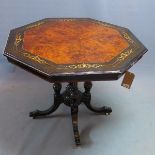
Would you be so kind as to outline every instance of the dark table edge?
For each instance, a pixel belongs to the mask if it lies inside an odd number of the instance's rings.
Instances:
[[[42,72],[39,70],[37,70],[29,66],[30,67],[26,67],[28,66],[20,62],[15,60],[4,53],[3,55],[6,56],[9,62],[16,65],[29,72],[32,73],[45,80],[52,83],[57,82],[67,82],[76,81],[80,82],[85,81],[106,81],[117,80],[125,73],[118,72],[114,73],[98,74],[92,74],[94,73],[88,74],[67,74],[62,76],[60,75],[46,75]]]

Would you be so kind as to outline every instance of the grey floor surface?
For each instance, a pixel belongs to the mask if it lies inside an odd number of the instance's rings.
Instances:
[[[107,0],[35,0],[0,0],[0,89],[0,155],[89,155],[155,155],[155,77],[155,30],[155,0],[130,0],[125,1],[121,0],[115,0],[111,1]],[[82,146],[77,149],[74,145],[70,114],[70,109],[63,105],[51,116],[45,119],[40,119],[34,120],[28,117],[28,113],[36,108],[45,109],[52,104],[53,98],[52,94],[53,92],[51,84],[23,70],[8,63],[6,59],[2,56],[10,29],[21,26],[46,17],[89,17],[127,27],[142,41],[149,51],[130,71],[135,73],[136,77],[131,89],[128,90],[120,86],[122,78],[116,81],[108,82],[93,82],[94,86],[92,90],[92,103],[99,106],[104,105],[113,107],[113,113],[109,116],[96,115],[88,111],[84,106],[80,105],[79,120],[79,130],[80,130]],[[83,91],[82,83],[78,85]]]

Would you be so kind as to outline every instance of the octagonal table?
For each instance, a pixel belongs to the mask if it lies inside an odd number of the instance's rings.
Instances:
[[[80,138],[78,128],[78,106],[82,103],[86,105],[88,109],[96,113],[109,114],[112,112],[112,108],[104,106],[100,108],[95,107],[90,104],[91,98],[91,94],[90,92],[92,85],[91,81],[95,81],[116,80],[120,77],[142,57],[147,50],[141,42],[126,28],[87,18],[48,18],[11,30],[7,43],[4,54],[10,62],[22,67],[23,68],[52,83],[53,83],[54,95],[54,104],[48,109],[44,111],[37,110],[30,113],[30,117],[37,118],[52,113],[58,108],[61,103],[63,103],[71,108],[71,112],[74,135],[76,145],[80,145]],[[85,90],[83,93],[78,89],[77,82],[83,81]],[[68,84],[65,91],[61,93],[61,82],[68,82]]]

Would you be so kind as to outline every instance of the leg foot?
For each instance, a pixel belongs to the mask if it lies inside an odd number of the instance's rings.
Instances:
[[[109,115],[112,111],[113,110],[109,107],[105,106],[99,108],[97,107],[92,106],[90,103],[85,103],[85,104],[89,110],[90,110],[97,113],[101,113],[107,115]]]
[[[74,135],[75,141],[75,143],[78,147],[80,144],[80,137],[78,129],[78,106],[71,106],[71,110],[72,122]]]
[[[88,81],[84,83],[85,92],[83,94],[83,98],[82,99],[83,103],[87,106],[88,109],[92,111],[97,113],[101,113],[107,115],[108,114],[109,115],[112,111],[113,110],[109,107],[104,106],[100,108],[94,107],[90,104],[91,99],[91,95],[90,91],[92,87],[92,83],[89,81]]]
[[[60,95],[61,85],[60,83],[54,83],[53,85],[54,93],[55,91],[54,96],[54,104],[48,109],[43,111],[37,110],[33,111],[29,113],[29,116],[35,118],[39,116],[44,116],[49,114],[55,111],[59,106],[62,102],[62,96]]]
[[[29,115],[31,117],[34,119],[39,116],[44,116],[49,114],[53,112],[58,108],[60,104],[58,102],[57,104],[55,103],[54,102],[53,106],[52,106],[48,109],[43,111],[37,110],[30,112]]]

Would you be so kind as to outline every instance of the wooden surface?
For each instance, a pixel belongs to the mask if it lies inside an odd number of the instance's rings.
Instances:
[[[133,35],[131,31],[126,28],[88,18],[47,18],[12,30],[11,31],[7,43],[4,54],[10,62],[22,67],[23,68],[50,82],[83,81],[117,80],[145,54],[147,50],[143,44]]]
[[[40,57],[48,60],[53,62],[57,64],[65,64],[86,63],[103,63],[111,61],[115,57],[119,54],[130,45],[128,43],[117,30],[94,22],[88,21],[72,20],[74,21],[57,20],[59,21],[49,21],[46,23],[39,26],[28,29],[24,33],[23,48],[27,51]]]

